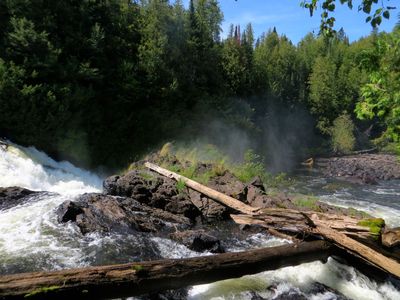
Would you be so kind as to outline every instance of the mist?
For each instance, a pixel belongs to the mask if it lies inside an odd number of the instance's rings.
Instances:
[[[299,166],[300,162],[310,157],[312,151],[320,144],[321,140],[314,131],[315,125],[315,120],[306,110],[295,106],[290,106],[283,102],[262,97],[247,100],[236,99],[229,113],[234,116],[226,119],[211,111],[206,113],[202,112],[202,119],[194,134],[192,126],[190,135],[186,129],[182,130],[183,134],[175,140],[175,147],[180,148],[201,149],[208,144],[214,145],[234,162],[242,162],[247,150],[251,149],[264,159],[267,170],[272,173],[287,172],[292,172]],[[256,110],[251,106],[255,103],[264,103],[263,108]],[[262,111],[256,115],[255,111]]]

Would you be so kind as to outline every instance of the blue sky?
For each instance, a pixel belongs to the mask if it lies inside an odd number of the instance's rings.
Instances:
[[[301,0],[219,0],[220,6],[224,14],[224,21],[222,25],[224,32],[221,36],[225,37],[229,29],[229,24],[240,24],[243,30],[248,22],[252,23],[256,38],[262,33],[275,26],[280,34],[284,34],[288,37],[296,44],[309,32],[313,31],[318,34],[321,10],[318,10],[314,16],[310,17],[308,10],[301,8],[300,5]],[[336,29],[343,27],[351,42],[363,36],[368,35],[371,31],[371,25],[365,22],[366,14],[362,12],[358,12],[358,5],[361,1],[355,0],[353,9],[351,11],[346,5],[340,5],[338,0],[337,8],[333,16],[336,18]],[[397,9],[391,12],[391,18],[383,21],[380,27],[380,31],[391,31],[398,20],[397,15],[400,10]],[[395,6],[397,1],[391,0],[388,5]]]

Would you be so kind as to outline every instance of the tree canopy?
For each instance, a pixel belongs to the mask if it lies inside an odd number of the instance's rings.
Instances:
[[[214,135],[209,126],[217,120],[248,132],[250,136],[256,136],[254,149],[271,143],[266,137],[270,129],[265,123],[273,117],[270,108],[277,107],[279,112],[306,113],[315,123],[315,131],[325,142],[329,140],[335,120],[344,114],[356,124],[356,131],[364,130],[373,125],[372,137],[384,136],[384,140],[399,142],[399,81],[399,28],[389,33],[373,33],[365,38],[350,44],[343,29],[329,36],[308,34],[296,46],[274,27],[256,38],[251,23],[241,28],[238,24],[233,24],[226,38],[221,39],[221,24],[223,15],[216,0],[190,0],[188,9],[178,0],[172,3],[166,0],[127,1],[73,1],[16,0],[0,2],[0,134],[22,144],[34,145],[61,159],[69,159],[89,167],[99,166],[116,167],[166,141],[184,136]],[[349,5],[351,1],[340,1]]]

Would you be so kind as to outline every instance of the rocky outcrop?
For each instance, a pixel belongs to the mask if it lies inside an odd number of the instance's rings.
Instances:
[[[91,193],[82,195],[75,201],[66,201],[58,207],[56,212],[58,217],[59,222],[74,222],[80,229],[83,234],[91,232],[127,232],[131,231],[148,232],[158,232],[171,230],[177,228],[186,229],[190,227],[191,223],[189,219],[181,215],[176,215],[160,209],[156,209],[140,203],[132,198]]]
[[[317,160],[317,165],[321,165],[325,176],[332,177],[339,177],[355,183],[366,184],[375,184],[379,180],[400,179],[400,164],[397,156],[384,154],[364,154],[358,155],[332,158],[321,160],[323,159]]]
[[[18,205],[24,203],[32,198],[32,196],[37,195],[45,192],[41,192],[33,191],[23,188],[19,187],[0,187],[0,210],[2,210],[10,208]]]
[[[174,214],[182,215],[194,221],[201,213],[197,207],[190,201],[186,195],[177,189],[176,182],[169,178],[161,177],[149,172],[135,170],[129,172],[122,176],[115,175],[108,178],[103,182],[104,193],[115,196],[128,197],[148,206],[161,209]]]

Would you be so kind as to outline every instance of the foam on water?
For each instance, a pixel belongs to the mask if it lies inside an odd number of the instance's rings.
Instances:
[[[191,257],[201,255],[171,240],[140,234],[124,235],[95,233],[82,236],[77,228],[72,224],[59,224],[56,219],[55,208],[65,200],[73,200],[77,195],[87,192],[97,192],[101,190],[101,180],[98,176],[78,168],[67,162],[56,162],[45,154],[33,148],[20,147],[12,144],[7,151],[0,151],[0,187],[19,186],[33,190],[50,192],[32,196],[28,202],[0,212],[0,273],[11,273],[35,270],[46,270],[131,261],[157,259],[161,257],[171,258]],[[352,268],[330,259],[326,264],[317,262],[265,272],[250,276],[192,287],[189,292],[189,299],[252,299],[255,293],[268,299],[288,295],[297,295],[310,299],[338,299],[340,293],[352,299],[400,299],[400,292],[389,282],[379,284],[369,279]],[[381,202],[362,201],[363,197],[345,189],[337,192],[323,195],[323,200],[335,204],[359,208],[388,220],[390,224],[400,226],[400,211],[384,204],[387,197],[396,197],[400,190],[395,187],[386,186],[377,188],[369,188],[364,192],[369,195],[382,196]],[[227,251],[238,251],[253,248],[278,246],[290,242],[262,234],[254,234],[243,240],[231,237],[225,240]],[[326,184],[325,180],[315,179],[310,186],[314,188],[321,184]],[[326,289],[314,289],[316,281],[324,285]]]
[[[347,208],[351,207],[359,210],[364,211],[371,215],[375,217],[382,218],[385,220],[386,224],[392,227],[396,227],[400,226],[400,211],[387,206],[363,200],[354,199],[351,195],[347,195],[343,193],[335,193],[331,195],[325,195],[320,197],[321,200],[329,204]]]
[[[6,151],[0,149],[0,187],[18,186],[38,191],[49,191],[50,193],[34,195],[25,203],[0,212],[0,270],[6,272],[12,272],[42,269],[55,269],[85,265],[82,250],[82,241],[79,231],[71,224],[58,224],[54,211],[56,207],[66,200],[73,200],[75,196],[85,192],[99,192],[101,187],[101,180],[98,176],[78,168],[67,162],[56,162],[45,154],[31,147],[27,148],[11,144]]]
[[[195,286],[189,292],[189,299],[193,300],[220,299],[250,299],[255,292],[260,296],[270,300],[280,296],[292,295],[292,299],[338,299],[341,294],[351,299],[369,300],[377,300],[400,299],[400,292],[389,282],[379,284],[371,280],[351,267],[339,263],[330,257],[327,263],[316,262],[308,263],[293,267],[288,267],[273,271],[269,271],[236,279],[225,280],[210,284]],[[326,288],[315,288],[315,283]]]
[[[94,174],[78,168],[67,162],[57,162],[45,154],[32,147],[22,147],[11,143],[6,151],[0,149],[0,187],[18,186],[37,191],[46,191],[55,192],[60,194],[77,195],[86,192],[95,192],[100,190],[102,180]]]

